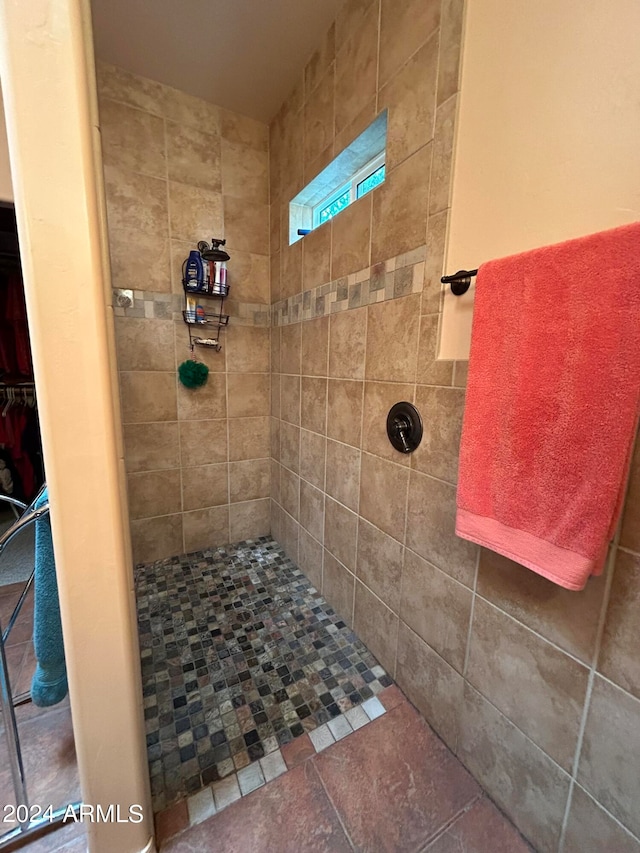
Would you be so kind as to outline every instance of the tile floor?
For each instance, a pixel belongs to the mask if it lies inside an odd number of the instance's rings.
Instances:
[[[386,712],[351,735],[317,753],[307,742],[311,736],[303,736],[283,748],[288,771],[244,797],[222,797],[222,782],[214,784],[212,793],[199,792],[200,808],[182,801],[156,818],[157,840],[161,853],[200,853],[205,850],[218,850],[222,853],[339,853],[343,851],[457,853],[531,853],[532,848],[484,794],[480,787],[394,685],[378,694]]]
[[[53,805],[54,809],[81,799],[68,696],[63,702],[46,709],[38,708],[31,703],[18,706],[16,712],[28,793],[32,804]],[[35,660],[31,638],[33,625],[33,595],[31,591],[8,638],[6,653],[13,695],[28,691],[35,666]],[[85,831],[82,826],[72,824],[53,831],[21,848],[29,853],[55,853],[59,851],[78,853],[86,849]],[[4,724],[0,715],[0,807],[15,803],[4,733]],[[0,625],[5,629],[10,615],[24,585],[20,583],[0,586]],[[14,827],[0,823],[0,836]]]
[[[284,768],[281,749],[308,732],[315,744],[332,743],[370,720],[360,708],[393,682],[374,658],[271,537],[264,538],[159,561],[136,569],[136,589],[148,754],[154,811],[161,811],[177,800],[230,776],[243,793],[248,793]]]

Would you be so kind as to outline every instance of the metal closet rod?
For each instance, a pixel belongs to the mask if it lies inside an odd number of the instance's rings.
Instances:
[[[472,270],[461,270],[451,275],[442,277],[441,282],[445,284],[450,284],[452,293],[457,296],[463,295],[469,288],[471,284],[471,278],[477,275],[478,269]]]

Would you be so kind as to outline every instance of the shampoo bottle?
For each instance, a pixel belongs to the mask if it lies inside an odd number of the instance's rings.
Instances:
[[[185,290],[190,291],[198,291],[202,290],[204,279],[204,270],[201,256],[199,250],[191,250],[189,256],[189,258],[185,261],[183,279]]]

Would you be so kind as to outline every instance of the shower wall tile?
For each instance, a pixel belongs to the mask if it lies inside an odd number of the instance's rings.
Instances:
[[[104,170],[107,211],[109,226],[121,231],[138,234],[155,235],[157,240],[169,236],[167,209],[167,198],[166,181],[114,166],[105,166]]]
[[[300,447],[300,430],[298,427],[282,421],[280,425],[280,460],[283,465],[295,473],[299,473]]]
[[[287,468],[281,466],[280,479],[281,500],[282,506],[292,519],[298,520],[299,516],[299,504],[300,482],[299,476],[291,471]]]
[[[332,241],[330,258],[331,262],[331,275],[324,280],[337,279],[368,266],[370,261],[371,214],[372,207],[371,193],[367,195],[347,207],[342,213],[339,225],[332,229]],[[333,344],[330,352],[333,353]]]
[[[640,633],[640,556],[618,551],[613,581],[598,664],[598,670],[605,676],[640,699],[640,660],[638,654],[638,637]]]
[[[169,181],[169,210],[171,233],[172,237],[196,245],[199,240],[203,239],[202,234],[220,234],[223,230],[223,221],[222,196],[217,192],[174,181]]]
[[[399,626],[395,679],[410,700],[426,718],[434,729],[453,751],[456,751],[458,741],[464,682],[463,678],[401,620]]]
[[[301,380],[299,376],[294,376],[283,374],[280,377],[280,386],[281,418],[291,424],[300,425],[301,392]]]
[[[183,511],[187,511],[229,504],[229,466],[225,463],[220,464],[206,465],[191,468],[187,467],[182,469],[182,489]],[[238,466],[243,463],[233,463]]]
[[[268,255],[258,254],[237,250],[228,243],[226,247],[233,260],[228,264],[227,275],[228,282],[232,288],[230,292],[234,299],[240,302],[270,304],[270,260]],[[233,328],[233,323],[229,328]]]
[[[431,140],[434,134],[436,83],[438,70],[438,51],[437,47],[438,33],[434,32],[429,39],[393,77],[380,91],[378,110],[388,109],[388,142],[386,150],[386,161],[391,169],[404,160]]]
[[[360,517],[358,525],[357,560],[356,574],[359,580],[377,595],[395,613],[399,613],[404,552],[403,545]]]
[[[280,372],[288,374],[300,374],[301,370],[301,329],[299,323],[291,326],[285,327],[280,330],[281,337]]]
[[[154,320],[123,317],[118,319],[116,326],[116,340],[118,364],[121,370],[134,371],[173,371],[175,357],[174,348],[174,327],[173,320]]]
[[[371,380],[381,380],[399,382],[415,382],[415,364],[419,327],[420,295],[413,295],[405,298],[372,305],[368,308],[367,344],[366,357],[366,379]],[[389,358],[392,351],[393,357]]]
[[[268,126],[258,121],[219,107],[220,132],[222,139],[240,145],[260,151],[267,151],[269,135]]]
[[[146,372],[120,372],[120,388],[123,424],[148,422],[169,421],[176,421],[177,417],[176,388],[176,379],[174,373]]]
[[[472,604],[472,591],[407,549],[405,556],[402,580],[402,600],[398,611],[402,613],[403,621],[455,669],[462,674],[464,666]]]
[[[453,361],[436,361],[438,330],[438,323],[439,315],[435,314],[429,315],[423,314],[420,323],[420,333],[416,380],[419,384],[447,386],[452,385],[453,371]]]
[[[640,841],[623,828],[620,824],[578,785],[574,785],[564,844],[564,853],[583,853],[588,850],[613,851],[617,853],[638,853],[640,849]]]
[[[457,755],[485,789],[492,792],[493,800],[507,814],[526,837],[536,839],[536,848],[543,853],[557,852],[570,783],[570,777],[498,710],[468,683],[464,683],[461,707]]]
[[[395,668],[397,641],[399,621],[397,615],[363,584],[356,580],[355,589],[354,618],[354,629],[359,637],[380,662],[387,672],[394,674]]]
[[[163,238],[156,235],[140,233],[136,234],[136,240],[132,241],[130,231],[119,229],[114,225],[109,227],[109,247],[112,287],[128,289],[135,285],[138,290],[160,293],[171,293],[170,246],[168,237]],[[154,263],[150,265],[148,259],[154,257]]]
[[[328,383],[327,400],[327,436],[355,447],[360,447],[362,423],[363,382],[348,380],[330,379]]]
[[[265,255],[269,255],[269,209],[268,204],[224,194],[224,217],[225,235],[230,246],[234,246],[238,250]]]
[[[328,439],[326,447],[326,493],[354,511],[358,511],[360,475],[360,460],[361,454],[359,450],[350,446]]]
[[[407,488],[409,480],[409,471],[404,467],[365,453],[362,457],[360,488],[360,515],[394,538],[404,542],[404,534],[407,500]]]
[[[132,519],[138,519],[175,514],[181,512],[180,472],[177,468],[157,471],[136,473],[128,475],[127,481],[130,515]]]
[[[337,133],[350,123],[375,93],[377,78],[378,22],[377,6],[375,2],[362,19],[358,29],[336,52],[335,111],[335,128]]]
[[[304,480],[300,480],[300,524],[305,530],[319,542],[323,542],[324,528],[324,505],[325,497],[323,492],[308,483]]]
[[[306,290],[323,284],[331,279],[331,273],[330,269],[332,256],[331,243],[332,236],[331,229],[331,222],[329,221],[308,234],[302,242],[303,260],[302,264],[303,288]]]
[[[166,174],[166,163],[164,133],[164,123],[162,119],[148,113],[105,98],[99,103],[102,122],[102,131],[101,138],[104,164],[124,168],[163,179]]]
[[[432,143],[429,143],[389,172],[388,176],[373,198],[371,260],[373,264],[409,251],[424,244],[427,230],[427,201],[431,167]]]
[[[188,389],[179,382],[177,388],[178,420],[207,420],[227,417],[227,387],[226,376],[222,373],[209,372],[206,384],[197,389]],[[241,376],[228,377],[230,389],[232,384],[231,379],[245,379]],[[176,377],[173,382],[178,382]]]
[[[358,379],[364,379],[364,370],[366,335],[367,308],[359,308],[354,310],[339,313],[330,317],[329,376],[333,378]]]
[[[322,571],[324,550],[321,544],[315,539],[305,529],[300,529],[299,536],[299,567],[319,591],[322,587]]]
[[[327,496],[325,504],[324,544],[326,549],[344,565],[352,573],[355,569],[356,543],[357,529],[357,515]]]
[[[161,422],[150,424],[125,424],[124,429],[125,457],[127,472],[148,471],[169,468],[180,468],[180,446],[177,422]]]
[[[226,462],[228,457],[227,440],[227,421],[223,419],[216,419],[212,420],[184,421],[179,422],[181,465],[187,467],[193,467],[201,465]]]
[[[270,463],[268,459],[255,459],[229,463],[229,499],[230,503],[242,501],[255,501],[261,498],[268,498],[270,494]]]
[[[229,526],[229,505],[213,506],[189,512],[183,512],[184,534],[184,545],[181,550],[186,553],[209,547],[212,541],[228,542],[230,537]]]
[[[415,471],[411,471],[408,504],[406,545],[431,563],[464,584],[471,587],[474,581],[478,548],[472,543],[455,536],[455,487]]]
[[[183,515],[178,513],[173,515],[143,519],[131,519],[130,523],[134,563],[151,562],[161,558],[166,554],[177,554],[183,552]]]
[[[229,372],[240,373],[263,372],[269,364],[270,354],[270,329],[236,325],[231,323],[225,334],[226,365]]]
[[[605,577],[591,578],[582,592],[566,590],[543,577],[501,555],[483,548],[480,555],[477,589],[477,593],[522,623],[588,664],[593,656],[600,612],[604,593]]]
[[[323,570],[323,586],[322,591],[335,610],[349,626],[353,626],[353,611],[355,578],[333,555],[325,550]]]
[[[251,500],[240,503],[232,503],[229,507],[229,541],[235,542],[247,539],[253,539],[262,535],[267,535],[270,531],[270,499]]]
[[[245,374],[229,374],[227,378],[228,402],[228,417],[233,418],[266,416],[270,411],[270,382],[268,374],[247,373]]]
[[[222,156],[222,190],[225,196],[231,196],[265,204],[269,202],[268,175],[268,152],[233,143],[223,139],[221,148]]]
[[[458,458],[464,408],[464,391],[460,389],[433,387],[418,385],[416,391],[416,407],[420,411],[429,413],[429,421],[420,445],[412,455],[411,460],[412,467],[439,479],[456,484],[458,469]]]
[[[326,440],[324,436],[302,429],[300,436],[300,475],[310,483],[320,489],[325,489]]]
[[[305,429],[322,434],[326,434],[327,402],[327,379],[303,376],[301,382],[301,425]]]
[[[234,419],[233,423],[229,425],[229,462],[240,461],[244,459],[258,459],[270,457],[270,418],[264,415],[263,417],[243,418]]]
[[[219,135],[167,121],[166,126],[168,173],[169,180],[211,191],[219,194],[222,190],[221,173],[221,148]]]
[[[475,603],[472,629],[469,641],[469,660],[466,675],[470,683],[487,698],[564,769],[570,770],[573,762],[587,688],[588,672],[586,668],[495,608],[479,599]]]
[[[640,838],[640,814],[637,805],[640,794],[640,779],[637,769],[640,759],[640,701],[597,675],[594,681],[589,710],[584,733],[584,740],[577,777],[580,784],[633,833]]]
[[[319,376],[326,377],[328,373],[328,341],[329,317],[321,317],[301,324],[301,341],[302,351],[301,370],[303,375],[310,376]]]

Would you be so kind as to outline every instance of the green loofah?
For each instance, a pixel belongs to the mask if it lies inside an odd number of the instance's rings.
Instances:
[[[192,360],[189,360],[182,363],[178,368],[179,378],[183,385],[188,388],[196,388],[205,384],[207,380],[209,369],[206,365]]]

